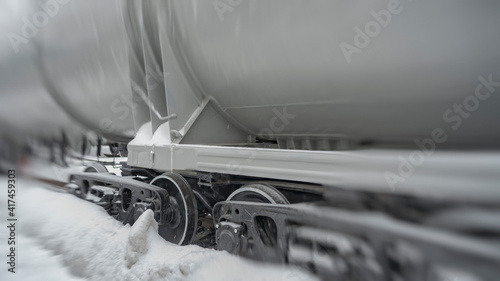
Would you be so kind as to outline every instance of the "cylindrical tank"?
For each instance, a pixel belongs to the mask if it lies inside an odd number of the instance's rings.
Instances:
[[[7,39],[0,42],[0,121],[1,135],[20,143],[28,137],[57,141],[67,138],[68,144],[78,149],[83,137],[90,131],[94,131],[111,140],[127,142],[135,135],[135,124],[132,116],[131,87],[129,71],[128,45],[123,18],[122,1],[108,1],[104,3],[97,1],[69,1],[65,0],[27,1],[5,0],[0,4],[1,22],[0,29]]]
[[[200,97],[213,97],[229,121],[257,136],[276,117],[283,121],[274,128],[272,137],[345,137],[357,140],[411,142],[416,138],[430,138],[436,128],[443,128],[450,144],[496,145],[500,139],[500,122],[498,88],[500,77],[500,2],[492,0],[468,1],[463,0],[421,1],[397,0],[361,2],[284,0],[267,2],[252,0],[179,1],[73,1],[53,0],[53,15],[36,3],[26,19],[34,21],[40,11],[47,11],[47,22],[38,28],[33,40],[35,47],[34,60],[43,84],[35,85],[23,69],[33,62],[26,56],[10,56],[2,44],[2,59],[10,62],[2,65],[2,94],[19,92],[6,87],[25,87],[31,85],[41,91],[50,93],[54,99],[72,118],[112,139],[127,141],[148,118],[149,111],[138,95],[131,90],[137,84],[144,86],[147,71],[144,66],[144,53],[153,54],[147,58],[162,67],[162,75],[170,74],[165,86],[165,94],[193,92]],[[182,71],[173,71],[170,65],[162,64],[161,53],[173,52]],[[20,33],[25,22],[11,15],[3,20],[16,23]],[[11,66],[19,70],[14,79]],[[9,104],[2,101],[2,110]]]
[[[126,2],[116,0],[103,2],[95,0],[87,1],[54,1],[54,16],[49,18],[49,22],[46,27],[40,29],[40,34],[36,37],[37,57],[41,72],[44,76],[46,86],[54,98],[69,114],[88,128],[97,132],[110,139],[126,142],[135,136],[135,125],[133,117],[133,102],[131,78],[133,59],[129,59],[130,41],[127,36],[123,8]]]
[[[36,63],[36,53],[32,39],[23,35],[28,17],[33,15],[33,6],[27,1],[6,0],[0,3],[0,32],[5,40],[0,40],[0,134],[2,138],[6,138],[14,142],[21,142],[28,137],[43,139],[48,141],[61,140],[64,131],[69,142],[75,143],[81,140],[82,128],[72,119],[66,113],[53,99],[45,87]]]
[[[365,2],[318,0],[312,1],[290,0],[264,2],[255,0],[219,1],[175,1],[157,2],[157,12],[150,17],[161,15],[167,18],[169,42],[186,69],[185,74],[198,85],[193,86],[202,95],[213,96],[231,118],[257,135],[262,128],[268,128],[277,111],[294,117],[274,131],[274,136],[318,136],[341,135],[357,139],[398,141],[429,137],[435,128],[442,128],[448,136],[448,143],[498,144],[500,139],[500,93],[500,1],[484,0],[472,2],[460,0],[430,1],[381,0]]]

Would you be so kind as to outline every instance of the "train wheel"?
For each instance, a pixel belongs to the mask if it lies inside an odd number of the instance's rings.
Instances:
[[[85,174],[86,173],[108,173],[108,171],[106,167],[102,164],[97,162],[94,162],[89,166],[84,169]],[[83,198],[86,198],[88,191],[89,193],[90,187],[89,182],[86,180],[82,180],[80,188],[76,192],[77,195]],[[70,183],[74,180],[70,179]]]
[[[84,172],[104,173],[107,173],[108,171],[106,167],[102,164],[97,162],[94,162],[89,166],[84,169]]]
[[[234,201],[255,202],[260,203],[283,204],[289,204],[289,202],[285,196],[279,191],[271,185],[263,184],[248,184],[238,189],[232,193],[230,195],[227,199],[227,201]]]
[[[264,184],[248,184],[236,190],[228,197],[226,201],[254,202],[257,203],[282,204],[289,204],[289,202],[283,194],[275,188],[270,185]],[[231,224],[217,223],[216,226],[217,230],[216,233],[217,249],[227,251],[233,254],[240,254],[245,255],[244,250],[240,248],[240,237],[245,228],[238,224]],[[265,217],[260,217],[252,227],[256,229],[262,239],[266,241],[269,245],[277,243],[275,237],[278,237],[278,230],[276,224],[272,219]],[[238,209],[236,209],[236,214],[242,212]]]
[[[169,203],[168,212],[169,218],[165,225],[159,225],[159,234],[166,240],[172,243],[180,245],[187,245],[192,242],[196,233],[198,224],[198,212],[196,200],[189,184],[181,175],[174,173],[165,173],[153,179],[150,184],[163,188],[169,193]]]

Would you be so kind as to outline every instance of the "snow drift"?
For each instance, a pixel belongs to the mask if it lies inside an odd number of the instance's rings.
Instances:
[[[206,249],[194,245],[188,246],[178,246],[165,241],[157,233],[157,224],[151,211],[145,212],[132,227],[123,225],[108,215],[102,208],[77,198],[72,195],[45,188],[38,182],[18,181],[18,217],[19,231],[17,241],[19,251],[18,258],[18,269],[16,274],[11,274],[4,268],[0,273],[0,280],[55,280],[59,279],[116,280],[274,280],[290,281],[313,280],[311,276],[296,268],[258,263],[233,256],[225,252]],[[6,210],[6,195],[4,191],[0,196],[0,209]],[[38,253],[43,259],[34,261],[29,251]],[[6,234],[3,228],[0,233],[2,241],[6,241]],[[6,214],[2,210],[2,218],[5,222]],[[2,253],[7,250],[1,247]],[[44,269],[48,275],[43,275]]]

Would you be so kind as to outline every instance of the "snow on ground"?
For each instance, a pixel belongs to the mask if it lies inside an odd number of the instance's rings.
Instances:
[[[63,266],[63,261],[60,255],[54,255],[52,251],[41,246],[37,239],[22,234],[16,237],[18,242],[19,242],[17,256],[22,262],[21,267],[16,269],[15,275],[7,271],[7,266],[2,266],[2,270],[0,273],[0,280],[20,280],[27,281],[50,280],[66,280],[70,281],[85,280],[71,275],[68,268]],[[6,249],[1,248],[2,258],[4,253],[8,253]],[[0,236],[4,239],[4,234]],[[6,239],[1,240],[6,241]]]
[[[258,280],[287,281],[314,280],[311,276],[295,268],[259,263],[233,256],[225,252],[206,249],[196,246],[177,246],[163,240],[156,232],[157,225],[152,216],[152,212],[145,212],[133,227],[123,225],[109,216],[102,208],[65,193],[44,187],[44,184],[26,180],[17,180],[17,263],[15,275],[7,271],[6,254],[8,250],[6,226],[0,226],[0,280],[190,280]],[[7,226],[7,189],[2,187],[0,195],[0,220]],[[0,184],[7,186],[6,177],[0,177]]]

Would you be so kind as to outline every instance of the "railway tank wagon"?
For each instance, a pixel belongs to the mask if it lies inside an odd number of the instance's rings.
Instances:
[[[442,1],[438,3],[422,2],[377,1],[365,3],[330,1],[275,1],[267,3],[256,1],[90,1],[57,2],[58,12],[33,40],[36,64],[45,88],[65,112],[87,128],[111,140],[127,144],[128,158],[121,177],[110,174],[97,162],[84,173],[73,174],[68,187],[81,196],[102,206],[119,221],[132,224],[147,209],[153,210],[161,236],[172,243],[210,246],[255,259],[303,266],[325,279],[354,280],[449,280],[458,276],[472,280],[496,280],[500,259],[498,217],[500,195],[499,182],[500,98],[494,94],[500,78],[500,37],[484,35],[498,33],[500,3],[484,0],[473,4],[462,1]],[[376,36],[369,26],[378,26]]]

